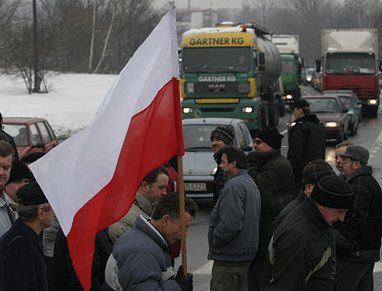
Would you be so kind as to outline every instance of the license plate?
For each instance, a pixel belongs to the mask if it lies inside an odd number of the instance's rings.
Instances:
[[[206,191],[206,183],[185,183],[185,190],[188,191],[198,191],[196,192]]]

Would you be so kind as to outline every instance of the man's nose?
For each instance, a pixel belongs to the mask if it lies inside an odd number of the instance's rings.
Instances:
[[[346,213],[343,213],[339,214],[338,220],[339,219],[342,223],[344,221]]]

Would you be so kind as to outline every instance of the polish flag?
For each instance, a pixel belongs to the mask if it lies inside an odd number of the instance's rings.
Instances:
[[[96,233],[117,221],[127,213],[132,205],[140,182],[146,174],[167,161],[175,155],[182,156],[184,152],[180,106],[177,44],[175,10],[171,9],[135,53],[109,90],[99,108],[94,119],[89,127],[81,131],[55,148],[42,158],[31,165],[33,173],[53,208],[66,237],[74,267],[84,289],[89,291],[91,283],[91,271],[95,237]]]

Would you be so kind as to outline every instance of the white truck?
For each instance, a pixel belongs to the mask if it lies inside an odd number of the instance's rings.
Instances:
[[[321,31],[321,60],[317,61],[316,66],[316,71],[322,66],[322,90],[334,90],[349,89],[354,91],[362,104],[363,113],[367,113],[372,116],[376,117],[378,109],[380,89],[378,83],[378,73],[381,68],[380,62],[378,60],[378,34],[377,29],[326,29]]]

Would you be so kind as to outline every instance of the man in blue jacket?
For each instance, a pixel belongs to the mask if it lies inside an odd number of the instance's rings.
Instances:
[[[221,150],[222,156],[222,160],[220,167],[225,175],[229,178],[220,193],[220,196],[211,214],[208,234],[209,250],[208,258],[214,260],[210,290],[213,291],[222,291],[229,290],[244,291],[248,290],[247,283],[247,272],[251,261],[255,257],[258,245],[259,235],[259,225],[261,204],[259,191],[251,176],[249,176],[246,169],[247,165],[247,159],[245,154],[242,150],[232,146],[226,146]]]
[[[4,235],[0,240],[0,290],[5,291],[25,290],[32,291],[48,291],[46,267],[44,260],[42,244],[39,236],[43,229],[50,226],[54,217],[54,213],[40,187],[35,181],[24,186],[18,190],[17,195],[19,199],[18,213],[19,217],[11,228]]]

